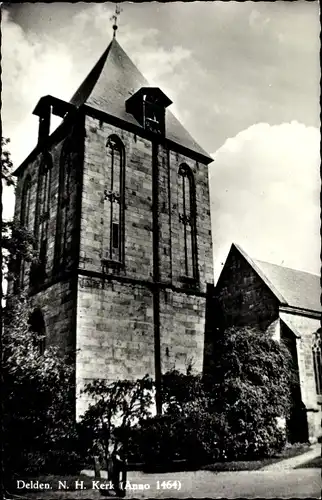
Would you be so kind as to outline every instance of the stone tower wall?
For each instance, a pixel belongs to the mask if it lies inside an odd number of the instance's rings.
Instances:
[[[67,228],[67,240],[73,241],[68,257],[68,264],[69,272],[62,272],[58,273],[54,266],[59,184],[60,180],[60,158],[63,145],[66,138],[57,140],[50,148],[44,147],[52,157],[48,229],[48,242],[46,264],[46,275],[43,283],[36,287],[31,286],[30,279],[30,264],[25,262],[24,288],[30,295],[31,307],[40,308],[43,314],[46,327],[46,345],[54,344],[61,347],[62,351],[75,347],[76,293],[76,274],[71,272],[77,264],[78,259],[77,246],[77,229],[79,193],[79,181],[81,177],[82,139],[81,130],[77,129],[73,131],[78,136],[75,142],[77,146],[73,151],[73,168],[71,173],[69,218]],[[28,230],[34,234],[35,223],[37,192],[39,176],[39,168],[41,161],[41,152],[22,170],[17,180],[15,211],[15,217],[19,222],[21,211],[21,201],[23,185],[27,176],[31,176],[31,192]],[[71,136],[69,132],[67,139]]]
[[[90,117],[86,117],[86,129],[81,227],[80,252],[77,304],[77,353],[76,375],[79,391],[86,382],[96,378],[114,380],[118,378],[134,378],[146,375],[155,376],[154,315],[154,296],[156,285],[159,291],[160,327],[160,351],[162,372],[174,368],[185,370],[190,361],[199,372],[202,368],[205,316],[205,302],[206,282],[212,282],[212,257],[207,167],[177,153],[158,147],[158,214],[159,240],[158,244],[159,272],[159,283],[154,285],[153,198],[153,147],[151,141]],[[105,257],[104,238],[104,170],[107,166],[106,159],[106,141],[110,134],[117,134],[125,146],[126,161],[125,188],[125,241],[124,268],[102,268],[102,261]],[[196,187],[198,260],[200,286],[193,287],[181,281],[182,273],[179,261],[180,245],[177,196],[177,173],[179,165],[185,161],[194,172]],[[82,413],[86,405],[85,398],[78,401],[78,414]]]

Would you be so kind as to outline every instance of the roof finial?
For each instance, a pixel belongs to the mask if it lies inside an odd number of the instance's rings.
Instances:
[[[114,21],[113,28],[113,37],[114,39],[116,35],[116,31],[118,28],[117,23],[118,17],[120,14],[122,10],[119,6],[118,2],[117,4],[116,2],[115,9],[115,13],[111,16],[110,20],[112,20]]]

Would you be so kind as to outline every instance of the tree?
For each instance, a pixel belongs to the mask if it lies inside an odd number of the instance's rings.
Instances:
[[[74,430],[74,372],[72,364],[54,347],[48,347],[42,355],[39,350],[39,336],[31,329],[29,321],[30,311],[26,299],[20,294],[10,300],[10,307],[4,311],[3,354],[2,370],[3,378],[3,418],[4,440],[4,466],[8,476],[17,473],[45,470],[54,472],[53,468],[57,467],[57,462],[68,455],[67,446],[73,445],[76,438],[73,434]]]
[[[19,280],[19,269],[21,261],[32,262],[37,262],[37,253],[35,249],[35,240],[33,234],[26,228],[21,225],[19,221],[15,219],[7,221],[3,221],[1,217],[1,246],[2,250],[1,257],[1,270],[8,283],[13,283],[17,287]],[[2,149],[1,154],[1,215],[2,213],[2,194],[3,184],[7,186],[14,186],[15,182],[11,172],[13,167],[9,150],[8,151],[7,146],[11,140],[2,137],[1,142]],[[1,298],[3,294],[3,288],[1,288]]]
[[[11,186],[15,184],[12,174],[13,163],[12,162],[10,153],[8,149],[7,150],[7,145],[10,143],[10,139],[8,138],[1,137],[1,178],[5,183],[7,186]]]
[[[42,353],[39,348],[42,339],[30,323],[31,312],[28,295],[17,288],[15,292],[1,309],[1,324],[3,328],[2,343],[2,368],[1,372],[2,404],[3,464],[4,476],[9,486],[15,474],[34,471],[54,472],[61,467],[60,472],[66,472],[67,468],[79,466],[79,443],[74,419],[75,391],[73,355],[65,356],[55,347],[49,347]],[[17,262],[21,259],[33,261],[35,257],[33,236],[16,221],[8,221],[1,228],[1,242],[5,252],[1,257],[1,271],[5,271],[7,279],[17,282],[19,278]],[[14,185],[11,175],[12,164],[9,152],[3,148],[1,156],[2,180],[6,185]],[[8,144],[8,139],[2,139],[2,147]],[[1,279],[1,298],[2,296],[2,277]]]
[[[83,392],[91,398],[92,402],[82,420],[83,437],[87,442],[91,454],[99,456],[100,460],[111,472],[109,479],[114,477],[115,489],[119,489],[119,478],[114,474],[117,467],[117,463],[126,461],[131,430],[150,415],[153,402],[153,394],[154,384],[147,374],[143,379],[131,380],[120,380],[109,383],[105,380],[96,380],[86,385]]]

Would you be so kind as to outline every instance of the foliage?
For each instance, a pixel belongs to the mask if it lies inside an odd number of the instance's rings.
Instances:
[[[1,269],[7,279],[17,285],[19,278],[19,269],[21,261],[32,262],[36,262],[37,254],[35,250],[35,242],[33,234],[21,225],[19,221],[15,219],[8,221],[2,221],[1,234]],[[15,182],[11,172],[13,167],[10,153],[7,147],[11,140],[3,137],[1,139],[1,180],[8,186],[14,186]],[[1,190],[1,204],[2,202],[2,188]]]
[[[107,462],[110,457],[116,454],[127,455],[130,430],[132,428],[144,419],[149,417],[153,400],[153,384],[151,379],[147,376],[134,381],[126,380],[119,380],[115,382],[109,383],[105,380],[96,380],[90,383],[85,387],[84,391],[93,401],[86,412],[82,420],[83,437],[86,437],[88,449],[94,454],[98,455]]]
[[[221,446],[223,458],[252,458],[271,455],[281,450],[285,444],[286,437],[284,430],[278,427],[277,417],[288,417],[291,407],[291,388],[296,378],[291,355],[284,345],[274,340],[268,333],[246,327],[235,328],[235,327],[218,334],[214,348],[215,357],[211,379],[205,381],[208,388],[215,396],[212,411],[224,416],[225,424],[220,431],[220,436],[224,441]]]
[[[3,434],[3,462],[6,480],[10,482],[15,474],[26,472],[66,472],[67,467],[76,468],[80,458],[80,449],[77,430],[74,423],[74,413],[75,395],[73,359],[65,357],[56,347],[48,347],[42,355],[39,348],[43,340],[39,334],[33,331],[29,320],[31,312],[27,295],[21,293],[9,294],[3,311],[2,324],[3,328],[2,343],[2,390],[3,414],[2,418]],[[2,269],[7,268],[7,279],[18,282],[19,263],[23,260],[34,261],[35,257],[33,236],[15,220],[3,224],[1,238],[2,247],[5,251],[2,257]],[[6,147],[10,140],[2,138],[1,164],[2,168],[2,181],[8,185],[14,184],[11,174],[12,164],[9,152]],[[19,292],[15,286],[14,291]]]
[[[189,369],[186,374],[180,372],[176,370],[173,370],[166,373],[162,376],[162,393],[163,413],[174,415],[181,417],[200,407],[204,407],[208,402],[206,398],[208,397],[204,389],[201,374],[193,375]]]
[[[29,470],[47,469],[59,450],[74,447],[77,440],[76,430],[73,424],[74,418],[73,400],[74,396],[74,371],[71,363],[54,347],[49,347],[41,356],[39,352],[39,343],[40,339],[30,328],[28,321],[30,312],[26,300],[23,296],[12,297],[5,311],[3,339],[3,398],[4,414],[3,418],[4,434],[4,453],[6,470],[19,472]]]
[[[213,373],[206,378],[190,373],[184,374],[174,371],[165,374],[162,381],[163,415],[154,417],[141,422],[134,430],[130,439],[132,458],[147,463],[168,463],[176,459],[181,459],[199,463],[237,459],[252,459],[275,455],[284,447],[286,440],[285,431],[278,426],[277,417],[287,417],[290,411],[291,403],[290,389],[295,378],[290,355],[284,345],[275,341],[266,333],[245,328],[231,328],[218,335],[215,345],[215,355]]]
[[[16,291],[19,284],[19,269],[22,261],[36,263],[37,261],[37,252],[35,249],[35,239],[33,234],[21,225],[18,221],[14,219],[15,220],[3,222],[2,227],[1,243],[3,251],[2,269],[7,280],[15,285],[15,289]]]
[[[223,334],[219,335],[215,344],[215,360],[211,380],[217,396],[217,403],[224,411],[230,407],[235,419],[244,415],[246,422],[252,418],[252,408],[260,414],[266,423],[277,416],[287,417],[290,411],[291,403],[290,391],[292,383],[296,380],[295,372],[291,356],[284,344],[276,341],[267,333],[246,327],[240,328],[233,327],[226,330]]]
[[[11,186],[15,184],[11,172],[12,172],[13,164],[11,158],[10,152],[8,151],[7,146],[10,142],[10,139],[8,138],[1,137],[1,175],[2,181],[3,179],[7,186]]]

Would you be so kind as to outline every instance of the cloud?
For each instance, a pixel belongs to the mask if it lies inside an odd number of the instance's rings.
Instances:
[[[266,123],[256,124],[227,140],[223,146],[213,154],[215,161],[210,168],[210,182],[213,238],[214,246],[215,274],[217,278],[232,242],[239,243],[252,257],[287,266],[318,273],[320,269],[320,221],[319,130],[296,122],[271,126]]]
[[[71,55],[66,52],[62,43],[49,36],[39,37],[32,32],[26,33],[16,24],[9,19],[8,15],[4,10],[2,24],[2,57],[3,73],[2,114],[4,135],[11,138],[11,148],[12,158],[15,164],[19,164],[28,153],[32,150],[36,143],[37,131],[37,119],[33,117],[32,112],[38,101],[43,95],[50,94],[66,99],[75,87],[75,80]]]

